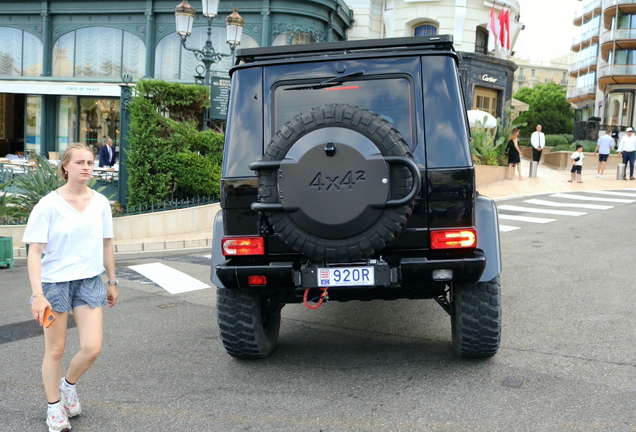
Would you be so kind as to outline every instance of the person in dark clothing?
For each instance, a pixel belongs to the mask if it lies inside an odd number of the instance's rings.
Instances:
[[[514,170],[515,164],[518,172],[519,180],[524,180],[521,174],[520,161],[520,151],[518,143],[518,139],[519,131],[517,128],[513,128],[510,135],[507,148],[508,160],[509,166],[507,179],[512,180],[514,175]]]

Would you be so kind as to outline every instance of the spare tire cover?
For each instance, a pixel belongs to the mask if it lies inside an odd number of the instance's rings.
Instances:
[[[283,241],[297,251],[311,258],[328,262],[350,262],[371,256],[388,245],[403,228],[412,211],[413,200],[398,207],[384,207],[387,200],[406,197],[414,184],[411,172],[402,165],[390,166],[382,156],[405,156],[412,159],[409,149],[400,133],[387,121],[378,115],[363,108],[339,104],[331,104],[313,108],[294,117],[277,132],[265,150],[264,161],[281,160],[280,169],[263,169],[259,171],[259,202],[264,203],[280,203],[284,211],[264,211],[270,223]]]

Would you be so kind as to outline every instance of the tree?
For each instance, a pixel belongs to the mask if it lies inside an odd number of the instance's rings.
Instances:
[[[522,135],[529,136],[535,129],[537,124],[541,124],[543,128],[543,132],[547,134],[561,134],[565,133],[570,134],[573,132],[574,120],[574,112],[570,104],[566,99],[566,92],[561,85],[552,82],[546,84],[538,85],[532,88],[524,87],[515,93],[513,97],[529,105],[529,110],[525,112],[521,112],[518,118],[518,122],[526,122],[527,126],[520,128]]]

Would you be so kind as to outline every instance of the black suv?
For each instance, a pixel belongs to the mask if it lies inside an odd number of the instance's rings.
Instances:
[[[451,316],[452,346],[461,357],[491,357],[498,351],[501,330],[500,253],[497,213],[494,201],[477,195],[469,141],[469,131],[457,65],[461,59],[452,46],[452,36],[431,36],[273,47],[237,50],[237,65],[232,69],[221,190],[221,209],[215,220],[211,280],[217,287],[217,316],[222,341],[229,355],[239,358],[261,358],[270,355],[277,342],[283,305],[302,302],[311,309],[327,301],[386,299],[435,299]]]

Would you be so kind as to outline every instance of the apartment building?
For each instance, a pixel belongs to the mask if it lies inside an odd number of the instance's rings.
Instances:
[[[568,89],[569,85],[574,83],[574,78],[569,77],[569,55],[565,55],[548,62],[542,61],[536,61],[514,57],[509,60],[516,62],[518,67],[513,84],[513,94],[523,87],[533,87],[538,84],[546,84],[552,82],[559,84],[565,89]]]
[[[501,117],[506,107],[511,103],[516,66],[510,58],[510,52],[514,50],[514,45],[523,25],[520,21],[520,6],[518,0],[497,0],[493,2],[481,0],[417,0],[397,0],[391,1],[369,0],[344,0],[353,12],[355,22],[348,32],[348,40],[443,34],[453,34],[455,49],[461,53],[463,60],[460,64],[460,71],[464,87],[467,109],[480,109],[490,113],[496,117]],[[498,17],[502,10],[508,12],[510,17],[510,51],[503,51],[495,48],[488,29],[489,18],[494,5],[494,12]]]

